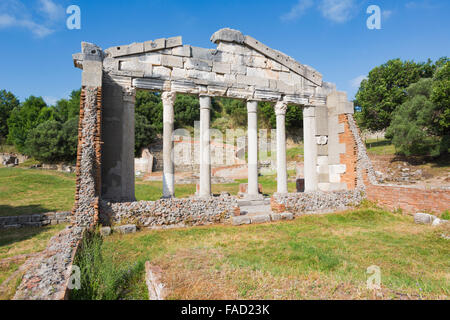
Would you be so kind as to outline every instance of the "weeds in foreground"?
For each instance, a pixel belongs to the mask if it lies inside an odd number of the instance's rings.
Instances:
[[[139,260],[134,263],[129,263],[119,266],[113,262],[111,258],[105,258],[102,253],[102,248],[103,240],[98,232],[92,232],[85,237],[75,259],[74,264],[80,268],[81,282],[81,289],[72,289],[70,298],[74,300],[117,300],[122,299],[127,293],[127,289],[130,283],[141,277],[144,267],[144,260]]]

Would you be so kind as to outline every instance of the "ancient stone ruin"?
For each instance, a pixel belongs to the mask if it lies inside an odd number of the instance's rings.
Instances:
[[[450,192],[378,185],[357,126],[353,118],[353,103],[349,102],[345,93],[337,91],[334,84],[324,82],[319,72],[239,31],[222,28],[211,36],[211,41],[217,45],[217,49],[207,49],[183,44],[181,36],[112,47],[104,50],[93,44],[82,42],[82,52],[72,55],[75,66],[83,70],[77,161],[77,185],[71,225],[51,241],[51,245],[39,256],[28,264],[33,266],[25,275],[14,298],[21,299],[62,299],[67,297],[73,258],[85,230],[92,229],[99,223],[105,225],[120,224],[124,221],[143,227],[175,225],[197,225],[221,222],[240,213],[237,199],[227,194],[211,195],[211,172],[210,119],[211,97],[228,97],[247,101],[248,116],[248,184],[245,195],[246,201],[262,201],[258,190],[257,123],[258,101],[272,102],[276,111],[277,151],[277,192],[270,200],[272,211],[282,213],[260,218],[260,222],[293,218],[292,214],[327,212],[357,204],[364,198],[378,201],[391,208],[398,206],[409,210],[420,209],[439,212],[445,210],[450,200]],[[161,92],[163,103],[163,198],[156,201],[135,201],[134,120],[135,90],[148,90]],[[200,104],[200,144],[199,187],[197,196],[183,199],[175,198],[174,163],[173,158],[174,101],[177,94],[199,95]],[[288,104],[303,106],[304,166],[305,192],[288,194],[287,183],[285,115]],[[249,218],[242,218],[244,224]]]

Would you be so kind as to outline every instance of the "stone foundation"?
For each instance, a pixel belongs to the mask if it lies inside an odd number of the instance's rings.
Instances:
[[[300,193],[276,194],[272,197],[271,207],[274,212],[282,212],[287,211],[296,214],[305,214],[329,212],[339,210],[343,210],[357,205],[362,201],[364,197],[363,193],[358,190],[351,190],[349,191],[344,191],[328,192],[320,191]]]
[[[163,199],[155,201],[145,201],[114,203],[103,201],[101,203],[101,223],[105,225],[118,225],[131,223],[141,227],[148,227],[174,225],[179,225],[181,224],[195,226],[222,222],[232,216],[238,206],[236,198],[226,195],[222,195],[218,197],[200,198],[191,198],[179,199],[175,198],[169,199]]]

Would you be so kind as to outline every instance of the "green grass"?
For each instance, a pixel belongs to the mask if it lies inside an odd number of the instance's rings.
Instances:
[[[395,147],[390,140],[384,139],[376,140],[378,139],[367,139],[366,142],[367,151],[369,154],[382,155],[394,155],[396,152]]]
[[[43,170],[16,168],[0,168],[0,216],[22,215],[55,211],[71,211],[74,202],[75,182],[75,173],[66,173],[48,170]],[[142,181],[142,179],[136,179],[135,195],[137,200],[148,200],[153,201],[162,198],[162,181]],[[218,194],[223,191],[235,195],[239,192],[239,183],[247,183],[246,178],[233,183],[225,184],[213,184],[212,189],[213,193]],[[262,185],[264,193],[271,194],[276,191],[276,175],[267,175],[259,178],[259,181]],[[182,198],[188,197],[195,194],[195,184],[190,184],[184,185],[176,184],[175,189],[175,193],[177,197]],[[295,183],[288,183],[289,190],[295,192]],[[290,175],[295,175],[295,172],[289,172]]]
[[[356,211],[340,214],[303,216],[291,222],[286,222],[238,227],[219,226],[172,230],[146,231],[131,235],[114,235],[106,239],[102,248],[104,256],[112,260],[118,269],[132,261],[148,260],[164,269],[164,279],[171,290],[170,299],[233,299],[237,298],[256,299],[341,298],[348,299],[372,297],[365,288],[367,266],[376,265],[381,268],[383,298],[397,298],[406,294],[415,297],[437,298],[448,297],[450,293],[450,248],[447,240],[440,238],[440,233],[431,227],[415,225],[411,217],[396,215],[376,209],[361,209]]]
[[[63,211],[71,209],[74,201],[75,185],[75,174],[43,170],[38,170],[14,168],[0,168],[0,216],[18,215],[38,213],[54,211]]]

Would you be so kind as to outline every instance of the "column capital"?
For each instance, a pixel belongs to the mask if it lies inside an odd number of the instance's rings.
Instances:
[[[276,115],[284,115],[286,114],[287,106],[287,102],[285,101],[278,101],[275,105],[275,111]]]
[[[211,95],[201,94],[200,93],[199,98],[200,109],[211,109]]]
[[[256,113],[257,111],[258,101],[254,100],[247,100],[247,112],[250,113]]]
[[[176,97],[176,93],[172,91],[165,91],[161,94],[161,98],[163,102],[163,104],[169,104],[173,105],[175,101]]]

